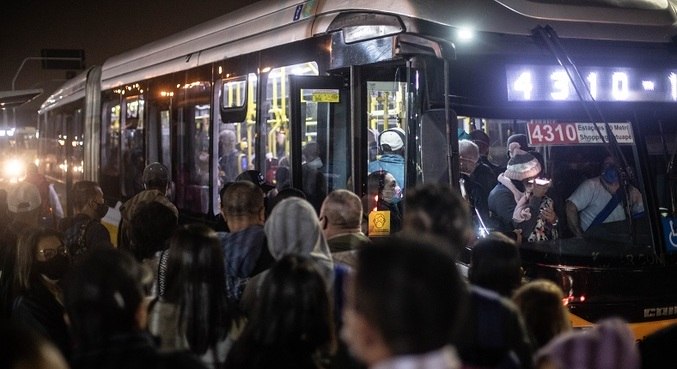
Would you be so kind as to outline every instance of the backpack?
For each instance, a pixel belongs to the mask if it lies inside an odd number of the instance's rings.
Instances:
[[[91,218],[73,224],[64,231],[64,243],[70,257],[74,258],[80,257],[86,253],[88,249],[86,241],[86,234],[89,227],[97,219],[91,219]]]

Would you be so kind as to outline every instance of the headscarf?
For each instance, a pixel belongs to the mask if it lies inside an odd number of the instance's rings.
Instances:
[[[624,321],[617,318],[602,320],[591,329],[584,331],[572,331],[555,338],[536,354],[536,363],[541,362],[546,359],[550,360],[556,368],[567,369],[640,369],[640,355],[632,333]]]
[[[329,247],[321,228],[320,222],[312,205],[304,199],[293,197],[282,201],[275,206],[265,224],[264,229],[267,239],[267,244],[271,255],[277,260],[288,254],[294,254],[308,256],[316,261],[329,289],[333,283],[333,263]]]

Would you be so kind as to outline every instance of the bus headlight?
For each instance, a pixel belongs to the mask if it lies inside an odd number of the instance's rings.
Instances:
[[[25,171],[25,167],[24,162],[20,160],[15,158],[10,158],[12,159],[8,159],[4,162],[3,169],[3,177],[7,180],[14,182],[18,181],[19,178],[23,177]]]

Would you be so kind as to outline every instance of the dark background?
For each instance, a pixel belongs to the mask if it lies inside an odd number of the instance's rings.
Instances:
[[[16,0],[3,5],[0,12],[0,91],[12,90],[12,81],[24,58],[41,56],[41,49],[84,49],[86,67],[100,65],[109,57],[159,39],[255,2],[256,0],[121,0],[114,1],[98,0],[72,0],[68,1],[44,0]],[[43,69],[40,61],[26,61],[15,82],[15,90],[34,89],[43,89],[44,93],[32,101],[16,109],[16,126],[35,126],[37,119],[37,111],[44,100],[69,77],[79,74],[82,70],[53,70]],[[0,129],[4,125],[13,126],[12,114],[0,114]]]

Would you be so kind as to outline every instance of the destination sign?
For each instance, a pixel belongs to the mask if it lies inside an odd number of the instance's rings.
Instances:
[[[578,67],[578,69],[594,100],[599,101],[658,102],[677,102],[677,69],[671,70],[657,70],[635,68],[591,67]],[[506,70],[508,101],[575,101],[580,100],[577,93],[564,68],[560,66],[532,65],[507,65]],[[584,100],[590,100],[587,93],[582,91]]]
[[[564,145],[587,144],[601,144],[604,142],[609,142],[607,131],[604,123],[597,123],[597,127],[592,123],[579,123],[575,122],[559,123],[540,123],[528,122],[527,127],[530,144],[535,146],[544,145]],[[630,123],[624,122],[620,123],[608,123],[616,139],[619,144],[633,144],[634,140]],[[600,128],[598,133],[597,128]]]

